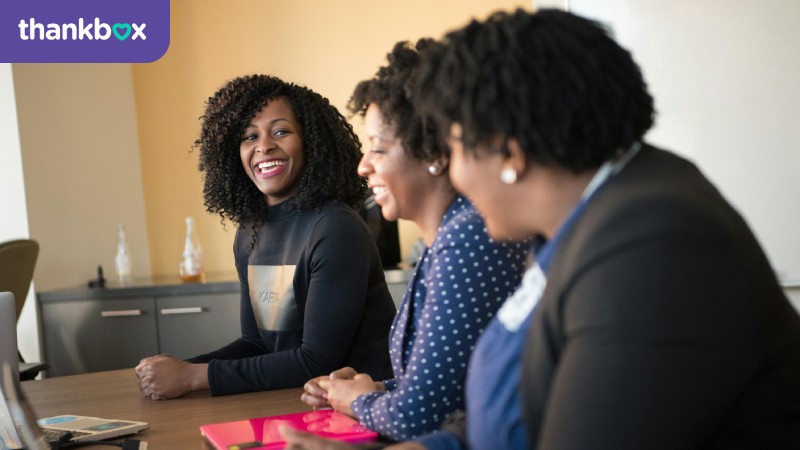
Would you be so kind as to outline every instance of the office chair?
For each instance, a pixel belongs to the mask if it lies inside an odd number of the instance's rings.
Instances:
[[[16,301],[16,317],[18,321],[26,299],[32,279],[40,247],[36,241],[29,239],[18,239],[0,243],[0,291],[9,291],[14,294]],[[19,352],[20,366],[20,379],[24,381],[34,379],[40,371],[49,367],[46,363],[30,362],[25,362]]]

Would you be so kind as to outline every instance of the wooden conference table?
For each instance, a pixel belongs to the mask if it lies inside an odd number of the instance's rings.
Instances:
[[[198,426],[205,424],[312,410],[299,400],[303,388],[298,388],[216,397],[211,397],[209,391],[194,392],[180,398],[166,401],[153,401],[140,394],[133,369],[115,370],[22,382],[22,388],[39,418],[65,414],[85,415],[112,419],[144,421],[150,423],[150,428],[136,437],[147,442],[149,450],[173,449],[201,449],[206,448]],[[85,448],[110,448],[107,446],[90,446]]]

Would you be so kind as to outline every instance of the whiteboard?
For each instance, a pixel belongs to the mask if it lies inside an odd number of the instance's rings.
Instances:
[[[561,1],[534,1],[538,7],[562,5],[574,13],[599,20],[611,26],[615,38],[631,52],[643,71],[656,105],[656,124],[646,137],[647,141],[693,160],[751,226],[784,285],[796,285],[800,279],[800,101],[800,0],[569,0]]]

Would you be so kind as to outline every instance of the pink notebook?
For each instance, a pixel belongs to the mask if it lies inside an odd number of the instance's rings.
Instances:
[[[352,443],[374,441],[379,437],[377,433],[366,428],[353,419],[341,413],[331,410],[313,411],[204,425],[200,427],[201,434],[216,450],[261,449],[283,449],[286,445],[279,431],[279,425],[288,425],[294,428],[314,433],[321,437],[335,439]]]

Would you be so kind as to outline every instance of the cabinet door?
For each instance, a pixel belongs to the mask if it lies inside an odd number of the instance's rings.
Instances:
[[[402,301],[407,290],[407,282],[400,282],[398,283],[387,283],[388,288],[394,302],[396,309],[398,309]]]
[[[385,273],[385,277],[388,288],[396,307],[398,309],[401,304],[407,289],[407,285],[412,274],[412,270],[387,270]]]
[[[77,300],[57,302],[45,302],[41,304],[42,312],[45,358],[50,367],[47,371],[47,377],[135,367],[142,358],[158,353],[154,298],[118,299]]]
[[[158,308],[157,317],[160,349],[161,353],[168,353],[180,359],[186,359],[216,350],[241,336],[240,329],[239,310],[240,296],[238,292],[224,293],[181,295],[165,297],[157,297],[156,302]]]

